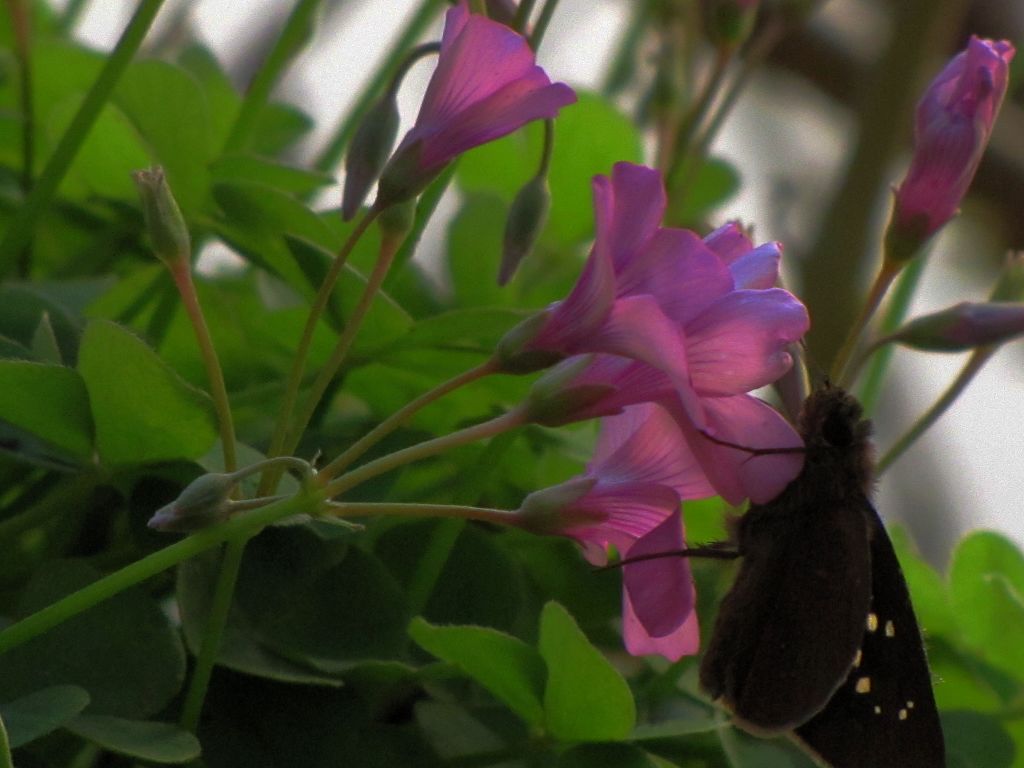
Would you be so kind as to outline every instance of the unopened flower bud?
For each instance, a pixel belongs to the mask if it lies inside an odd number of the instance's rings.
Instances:
[[[209,473],[199,477],[184,488],[176,499],[158,510],[148,522],[149,527],[160,531],[181,532],[194,531],[222,521],[227,517],[230,495],[238,481],[237,474]]]
[[[589,493],[598,482],[598,478],[579,476],[557,485],[530,493],[524,500],[517,513],[517,525],[525,530],[539,534],[562,534],[576,522],[570,512],[571,505]],[[585,522],[592,523],[588,518]]]
[[[154,167],[148,170],[141,170],[133,173],[133,177],[140,195],[145,221],[155,255],[169,265],[180,261],[189,262],[191,249],[189,232],[181,212],[166,181],[162,167]]]
[[[578,377],[592,364],[592,355],[580,355],[552,369],[539,378],[532,387],[526,401],[527,421],[547,426],[559,426],[579,420],[582,414],[591,412],[593,406],[617,391],[614,386],[605,384],[577,383]]]
[[[504,233],[502,258],[497,283],[503,287],[511,279],[522,259],[532,252],[547,221],[551,199],[546,177],[542,176],[535,176],[520,189],[510,207]]]
[[[1007,89],[1009,64],[1015,52],[1010,42],[985,40],[972,36],[966,50],[954,57],[930,85],[918,105],[915,118],[914,153],[906,177],[896,192],[888,240],[898,247],[897,256],[913,255],[918,247],[954,216],[976,172]]]
[[[368,111],[353,136],[347,153],[345,166],[346,172],[342,202],[342,216],[345,221],[351,220],[361,206],[370,188],[380,175],[394,146],[399,123],[399,115],[394,91],[390,88]]]
[[[485,0],[485,4],[488,16],[490,18],[508,26],[512,26],[516,16],[517,10],[517,3],[513,0]]]
[[[890,335],[886,339],[918,350],[945,352],[960,352],[983,346],[998,345],[1024,334],[1024,303],[1010,302],[998,302],[978,303],[962,302],[939,312],[917,318]]]

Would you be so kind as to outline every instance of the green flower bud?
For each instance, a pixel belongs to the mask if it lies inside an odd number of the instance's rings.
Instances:
[[[371,186],[379,177],[393,148],[399,124],[399,115],[394,92],[390,90],[369,109],[352,138],[346,157],[345,168],[346,172],[342,202],[342,216],[345,221],[351,220],[360,208]]]
[[[574,520],[567,511],[570,506],[590,492],[598,480],[592,477],[577,477],[560,484],[530,493],[524,500],[516,515],[516,523],[518,527],[538,534],[561,534],[575,522],[594,522],[584,516],[582,520]]]
[[[546,350],[531,349],[530,345],[546,325],[549,315],[546,309],[530,316],[507,332],[497,344],[495,355],[501,372],[520,375],[534,372],[551,366],[563,358],[562,353]]]
[[[197,530],[222,521],[227,517],[229,505],[229,497],[238,480],[237,474],[209,473],[201,476],[186,486],[175,500],[158,510],[148,522],[149,527],[160,531],[187,532]]]
[[[189,232],[183,217],[167,183],[163,169],[158,166],[147,170],[133,172],[133,178],[139,191],[144,216],[154,253],[168,265],[182,261],[186,262],[190,261],[191,247]]]
[[[536,176],[526,183],[518,192],[510,207],[504,233],[502,259],[497,283],[503,287],[511,279],[522,259],[532,252],[547,221],[551,199],[546,177]]]
[[[560,426],[578,420],[601,401],[617,391],[612,385],[576,383],[577,379],[592,363],[592,355],[580,355],[543,374],[533,385],[526,400],[526,418],[530,422],[548,426]]]

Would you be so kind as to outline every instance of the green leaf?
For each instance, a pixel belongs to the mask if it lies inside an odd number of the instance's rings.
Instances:
[[[57,685],[40,690],[4,704],[0,704],[0,717],[7,729],[10,746],[16,748],[59,728],[79,714],[90,703],[89,693],[80,687],[72,685]]]
[[[132,720],[106,716],[83,715],[76,718],[66,726],[69,731],[108,750],[140,759],[158,763],[182,763],[197,758],[200,754],[200,744],[194,735],[171,723]]]
[[[33,336],[31,343],[32,351],[36,359],[42,362],[61,366],[63,362],[55,332],[48,313],[44,312]]]
[[[74,370],[61,366],[14,360],[0,360],[0,419],[41,438],[52,445],[83,461],[91,458],[93,447],[93,427],[86,387],[80,375]]]
[[[542,239],[559,246],[583,242],[593,234],[593,216],[589,180],[594,174],[610,174],[613,164],[620,161],[640,162],[643,156],[639,132],[633,123],[608,101],[595,94],[577,90],[579,101],[559,114],[549,175],[552,203],[549,221]],[[534,173],[540,158],[543,127],[536,123],[499,141],[491,142],[463,155],[456,174],[460,185],[467,190],[488,190],[497,192],[509,202],[520,186]]]
[[[185,672],[185,656],[179,635],[158,605],[138,586],[118,594],[0,656],[0,691],[12,698],[21,697],[56,684],[71,684],[85,689],[91,698],[88,713],[121,716],[146,717],[164,708],[181,687]],[[43,563],[24,590],[19,607],[21,616],[28,615],[88,585],[100,575],[82,561],[57,560]]]
[[[507,213],[506,206],[496,196],[475,194],[468,197],[449,226],[447,256],[457,306],[461,308],[507,305],[515,300],[514,294],[501,288],[497,282],[504,226]]]
[[[416,721],[425,736],[431,743],[438,755],[445,761],[476,754],[495,752],[505,745],[497,735],[468,713],[465,709],[454,704],[431,701],[417,702],[415,710]]]
[[[544,708],[541,700],[545,673],[542,660],[535,650],[516,638],[488,627],[458,626],[435,626],[417,617],[410,625],[409,634],[420,646],[433,655],[457,666],[508,706],[528,723],[537,726],[543,724]]]
[[[950,599],[946,585],[942,577],[917,554],[905,530],[898,527],[890,527],[888,531],[891,538],[912,597],[914,610],[920,624],[926,635],[955,635],[956,617],[950,605]]]
[[[317,171],[281,164],[265,158],[244,154],[228,154],[220,157],[209,167],[214,183],[248,183],[268,186],[295,195],[304,196],[312,194],[327,185],[335,183],[335,179],[330,175]]]
[[[187,216],[199,209],[207,193],[208,181],[207,163],[211,155],[208,108],[197,80],[184,69],[164,61],[150,59],[135,62],[127,69],[114,94],[113,98],[132,124],[153,157],[153,162],[163,166],[176,201]]]
[[[947,765],[951,768],[1009,768],[1018,764],[1015,760],[1016,752],[1014,742],[996,717],[968,711],[941,712],[941,718],[947,745]]]
[[[483,308],[469,308],[445,312],[418,320],[415,325],[399,344],[400,348],[441,348],[450,350],[453,346],[487,353],[491,352],[506,332],[527,317],[527,313],[513,309]]]
[[[193,459],[203,455],[216,439],[216,428],[208,396],[188,385],[141,340],[116,324],[104,321],[92,321],[83,334],[79,355],[78,369],[85,381],[96,426],[96,442],[101,460],[112,465],[179,459]]]
[[[724,203],[738,191],[741,181],[738,171],[728,162],[719,158],[709,158],[700,168],[695,177],[683,191],[681,208],[676,214],[676,221],[694,221],[710,210]]]
[[[961,637],[986,661],[1020,680],[1024,679],[1024,672],[1020,665],[1020,649],[1024,647],[1024,556],[1007,538],[992,532],[977,532],[963,539],[954,551],[950,573],[950,590],[953,611],[958,616]]]
[[[603,741],[625,739],[632,730],[636,717],[635,703],[628,686],[620,674],[588,640],[569,613],[557,603],[550,602],[543,608],[540,630],[539,649],[548,669],[548,679],[544,694],[546,725],[551,734],[563,741]]]
[[[771,739],[754,737],[734,727],[727,727],[723,725],[720,734],[721,743],[728,758],[728,764],[734,768],[814,768],[818,764],[792,742],[781,736]]]

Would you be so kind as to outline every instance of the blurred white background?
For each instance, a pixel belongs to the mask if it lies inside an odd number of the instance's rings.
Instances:
[[[926,540],[929,511],[940,503],[957,512],[953,524],[928,549],[928,554],[941,566],[952,537],[979,526],[1001,530],[1024,545],[1024,517],[1020,512],[1024,481],[1024,384],[1019,346],[1002,350],[943,419],[895,464],[879,485],[878,506],[886,518],[912,517],[919,537]],[[716,144],[715,151],[731,160],[741,171],[745,189],[718,212],[721,220],[736,217],[756,225],[758,240],[777,239],[790,243],[801,238],[802,206],[813,207],[826,199],[849,140],[845,117],[831,101],[797,79],[774,75],[768,91],[755,81]],[[278,96],[297,103],[315,118],[318,126],[306,148],[312,155],[346,111],[407,16],[419,4],[414,0],[372,0],[340,3],[279,90]],[[552,77],[582,88],[597,88],[623,24],[627,4],[619,0],[562,0],[540,52],[540,62]],[[161,13],[163,24],[177,13],[190,13],[193,29],[229,64],[245,61],[259,45],[271,19],[283,19],[293,4],[285,0],[201,0],[169,1]],[[876,424],[880,446],[884,449],[944,390],[963,364],[963,356],[929,355],[898,350]],[[912,315],[964,300],[983,300],[991,286],[975,283],[956,264],[994,246],[962,223],[949,228],[936,242]],[[133,0],[104,0],[90,3],[78,27],[81,39],[100,48],[110,48],[136,4]],[[878,23],[858,0],[833,0],[813,23],[824,24],[848,14],[860,14],[856,24],[846,26],[871,41]],[[406,124],[413,119],[431,64],[417,65],[401,90],[400,106]],[[434,249],[442,231],[442,224],[434,227]],[[903,165],[893,168],[893,182],[902,175]],[[780,207],[780,189],[789,202]],[[324,202],[337,205],[337,194]]]

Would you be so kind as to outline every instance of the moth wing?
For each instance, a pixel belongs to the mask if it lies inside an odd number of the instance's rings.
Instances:
[[[890,540],[876,511],[868,504],[868,518],[871,522],[872,596],[871,610],[858,661],[826,707],[808,722],[796,729],[796,737],[834,768],[852,768],[874,765],[896,768],[941,768],[946,765],[944,741],[922,639],[904,578]]]
[[[701,685],[715,698],[721,697],[743,727],[762,735],[792,730],[822,709],[846,677],[862,639],[870,598],[870,557],[867,522],[862,512],[832,499],[830,505],[796,511],[776,504],[752,508],[740,523],[740,548],[743,558],[734,586],[722,603],[715,628],[701,667]]]

